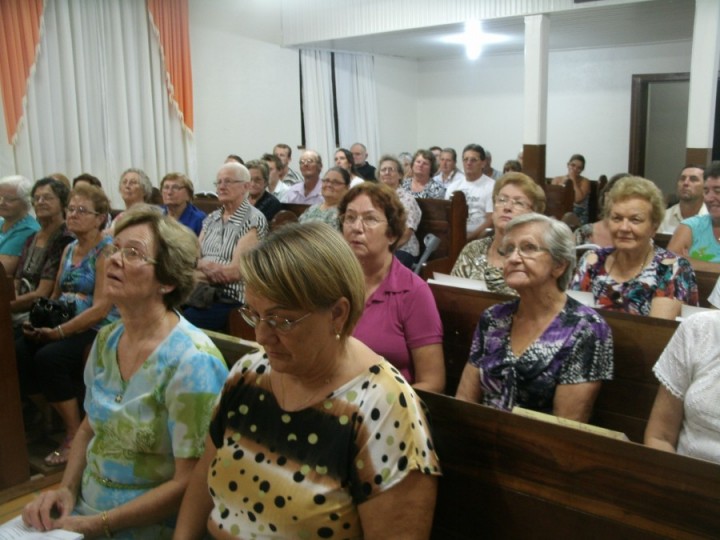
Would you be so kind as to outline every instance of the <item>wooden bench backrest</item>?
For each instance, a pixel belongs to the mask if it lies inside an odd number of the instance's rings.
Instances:
[[[0,264],[0,327],[0,343],[3,349],[0,355],[0,408],[1,412],[0,417],[0,490],[28,481],[30,477],[30,472],[28,454],[25,438],[16,359],[10,301],[15,296],[10,294],[12,290],[7,286],[8,280],[4,266]]]
[[[678,322],[605,311],[598,311],[609,324],[613,334],[615,371],[613,380],[604,382],[596,402],[591,423],[625,433],[632,441],[642,441],[644,430],[657,390],[657,382],[652,371],[652,367],[677,328]],[[504,295],[446,286],[432,283],[431,287],[444,327],[444,350],[446,370],[446,393],[453,396],[468,357],[471,341],[481,313],[491,305],[510,299]]]
[[[310,205],[290,203],[282,203],[281,206],[283,210],[287,210],[292,212],[299,218],[307,209]]]
[[[208,215],[222,206],[218,199],[214,198],[206,197],[194,197],[192,203],[192,204],[204,212]]]
[[[421,250],[424,249],[424,239],[427,234],[433,234],[440,239],[440,244],[429,260],[427,267],[429,273],[423,272],[424,277],[432,276],[432,270],[448,274],[467,241],[467,222],[468,210],[465,197],[462,192],[458,191],[453,194],[451,200],[433,199],[416,199],[422,212],[422,217],[416,233],[421,245]]]
[[[566,213],[573,211],[574,193],[572,182],[568,181],[562,186],[549,184],[541,185],[546,194],[546,204],[545,215],[561,220]]]
[[[698,286],[700,303],[701,307],[714,307],[708,302],[708,298],[715,286],[720,276],[720,274],[708,271],[696,270],[695,273]]]
[[[442,468],[432,538],[441,540],[479,538],[508,539],[621,538],[628,539],[717,537],[720,527],[720,466],[561,426],[542,422],[435,394],[418,392],[429,409],[429,419]]]

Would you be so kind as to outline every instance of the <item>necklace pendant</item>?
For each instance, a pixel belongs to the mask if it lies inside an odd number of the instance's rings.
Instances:
[[[117,403],[121,403],[123,398],[123,394],[122,393],[118,393],[120,394],[117,394],[114,400]]]

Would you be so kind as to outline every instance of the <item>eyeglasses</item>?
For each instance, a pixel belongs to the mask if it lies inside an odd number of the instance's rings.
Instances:
[[[126,186],[136,186],[140,185],[140,182],[137,180],[134,179],[130,180],[122,180],[121,185]]]
[[[53,195],[47,194],[45,195],[41,195],[35,196],[32,200],[33,204],[38,204],[44,202],[50,202],[54,200],[57,200],[57,197]]]
[[[291,320],[275,315],[271,315],[267,317],[261,317],[255,312],[244,306],[239,308],[242,317],[251,327],[256,328],[260,322],[264,322],[273,330],[283,333],[288,332],[297,324],[306,318],[310,316],[312,312],[306,314],[295,320]]]
[[[232,185],[237,184],[245,183],[244,181],[238,180],[222,180],[214,182],[214,186],[217,187]]]
[[[0,196],[0,204],[7,203],[13,203],[18,201],[21,200],[21,197],[13,196]]]
[[[384,167],[380,169],[380,172],[383,173],[388,174],[386,173],[400,172],[393,167]]]
[[[99,215],[99,213],[88,209],[82,206],[74,207],[76,206],[68,206],[66,209],[67,216],[75,213],[80,216],[84,216],[90,214]]]
[[[134,247],[124,247],[122,248],[113,244],[108,244],[102,249],[102,253],[107,259],[119,252],[122,260],[124,264],[138,264],[142,262],[150,264],[157,264],[156,260],[148,256],[143,254]]]
[[[352,227],[358,220],[364,229],[372,229],[377,227],[383,223],[387,223],[387,220],[382,220],[375,216],[371,215],[364,216],[356,215],[343,215],[340,220],[344,227]]]
[[[174,184],[166,184],[162,186],[162,191],[170,191],[175,193],[185,189],[185,186]]]
[[[342,187],[347,185],[343,182],[341,181],[326,179],[322,179],[322,183],[326,185],[330,185],[334,187]]]
[[[300,159],[299,162],[300,165],[305,165],[312,164],[317,162],[317,160],[311,159]]]
[[[504,257],[510,257],[516,250],[521,258],[535,258],[542,252],[549,252],[548,249],[529,242],[524,242],[517,246],[512,244],[508,244],[497,250],[499,254]]]
[[[480,159],[472,157],[468,157],[470,158],[464,158],[462,159],[463,163],[468,163],[473,164],[481,161]]]
[[[530,209],[531,205],[527,202],[520,199],[512,199],[508,197],[504,196],[497,196],[494,202],[495,206],[506,206],[509,204],[516,210],[526,210]]]

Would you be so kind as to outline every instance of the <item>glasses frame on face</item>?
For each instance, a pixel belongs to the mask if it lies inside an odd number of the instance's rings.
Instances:
[[[23,197],[15,196],[0,196],[0,204],[6,203],[10,204],[15,203],[21,200],[22,198]]]
[[[391,173],[402,174],[395,168],[397,167],[389,166],[387,167],[383,167],[380,169],[380,173],[386,174]]]
[[[163,185],[162,190],[164,192],[168,192],[177,193],[182,190],[186,189],[186,186],[179,184],[169,184],[167,183]]]
[[[513,199],[509,197],[502,195],[497,195],[494,200],[494,205],[506,207],[509,202],[513,209],[520,211],[532,209],[532,204],[528,202],[518,199]]]
[[[140,263],[140,262],[154,265],[158,262],[153,258],[143,254],[135,248],[130,246],[120,247],[114,244],[106,244],[100,252],[108,259],[117,253],[120,253],[120,257],[123,264],[136,265]]]
[[[59,200],[57,196],[53,194],[40,194],[42,195],[37,195],[32,197],[32,203],[33,205],[42,203],[43,202],[51,202],[55,200]]]
[[[213,184],[216,188],[221,187],[239,184],[248,183],[250,183],[240,180],[232,180],[224,179],[226,180],[216,181]]]
[[[83,206],[79,206],[75,207],[75,206],[68,205],[65,210],[67,216],[75,214],[82,217],[88,215],[95,215],[97,216],[101,214],[95,211],[89,210]]]
[[[316,159],[308,158],[304,158],[299,160],[299,164],[302,165],[308,165],[317,163],[317,161]]]
[[[256,328],[260,322],[265,322],[272,330],[283,334],[289,332],[300,322],[310,316],[313,312],[309,312],[302,316],[293,320],[278,316],[279,315],[271,315],[266,317],[262,317],[258,314],[246,306],[241,306],[238,310],[245,322],[253,328]]]
[[[337,188],[346,187],[346,186],[345,182],[337,180],[333,180],[326,178],[325,178],[321,180],[321,181],[323,185],[328,185],[334,188]]]
[[[361,226],[364,230],[377,228],[384,223],[388,223],[387,220],[382,220],[372,215],[367,216],[357,215],[356,216],[344,214],[338,218],[343,227],[351,228],[359,219]]]
[[[498,249],[498,253],[503,257],[508,258],[515,252],[523,259],[533,259],[539,256],[543,252],[550,253],[549,249],[537,245],[531,242],[521,242],[520,245],[516,246],[509,244],[502,246]]]

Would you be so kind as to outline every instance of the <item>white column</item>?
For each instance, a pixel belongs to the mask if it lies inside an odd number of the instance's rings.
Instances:
[[[524,83],[524,122],[523,143],[530,145],[546,145],[547,131],[548,60],[549,34],[550,21],[548,15],[534,15],[525,17]]]
[[[720,53],[720,2],[716,0],[696,0],[691,61],[689,92],[687,148],[712,148],[714,127],[716,94]]]

